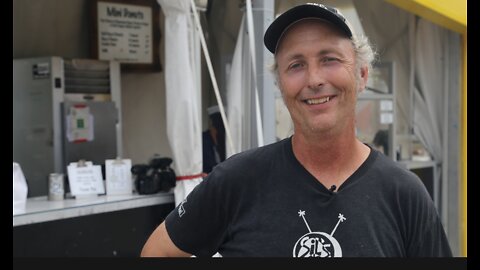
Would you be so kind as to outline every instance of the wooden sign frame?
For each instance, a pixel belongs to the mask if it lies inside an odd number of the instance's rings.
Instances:
[[[91,54],[94,59],[118,61],[121,65],[122,71],[162,71],[159,55],[160,32],[159,21],[159,17],[160,7],[156,0],[92,0],[90,3],[90,12],[92,20],[91,27]]]

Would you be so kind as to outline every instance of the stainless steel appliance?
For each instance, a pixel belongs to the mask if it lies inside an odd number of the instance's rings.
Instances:
[[[13,59],[13,161],[21,165],[28,183],[29,191],[29,197],[47,195],[48,174],[53,173],[66,173],[66,167],[69,163],[83,159],[89,160],[96,164],[104,164],[105,159],[111,159],[122,155],[120,67],[118,62],[83,59],[63,59],[59,57],[40,57],[42,58]]]

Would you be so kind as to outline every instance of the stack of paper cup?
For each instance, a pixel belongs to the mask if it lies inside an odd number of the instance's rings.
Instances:
[[[51,200],[63,200],[65,191],[64,190],[64,175],[61,173],[52,173],[49,175],[49,179],[48,184],[49,188],[48,199]]]

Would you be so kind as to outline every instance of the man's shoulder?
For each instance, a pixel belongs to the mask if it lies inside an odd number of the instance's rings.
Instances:
[[[374,167],[380,172],[385,174],[389,174],[398,175],[404,177],[410,177],[414,175],[404,166],[398,162],[393,160],[389,157],[377,151],[372,149],[372,151],[376,151],[377,153],[377,157],[375,161],[375,165]]]
[[[281,157],[285,151],[285,147],[288,142],[287,139],[276,142],[260,147],[249,149],[233,155],[229,157],[224,161],[217,165],[214,169],[218,171],[219,173],[228,172],[229,174],[239,172],[243,174],[250,172],[256,174],[267,171],[264,169],[271,167],[272,162],[279,162],[279,157]]]
[[[228,161],[230,163],[244,163],[244,162],[248,163],[255,162],[255,163],[260,162],[268,162],[267,158],[278,155],[282,153],[286,145],[289,141],[289,139],[285,139],[280,141],[272,143],[267,145],[246,150],[231,156],[224,162]]]
[[[379,153],[374,166],[373,167],[374,174],[378,177],[379,181],[392,188],[396,187],[400,189],[409,191],[416,190],[423,192],[424,186],[422,182],[418,176],[414,173],[408,169],[401,163],[397,161],[394,161],[390,158],[380,153]]]
[[[259,181],[259,179],[264,179],[266,175],[272,173],[271,169],[274,163],[279,162],[277,157],[281,156],[285,142],[280,141],[265,146],[253,148],[233,155],[214,167],[212,171],[205,180],[212,182],[218,183],[223,186],[225,185],[229,186],[232,185],[236,188],[244,187]]]

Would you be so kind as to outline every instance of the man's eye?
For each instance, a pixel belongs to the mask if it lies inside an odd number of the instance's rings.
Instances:
[[[294,63],[290,65],[289,68],[290,69],[297,69],[302,67],[303,65],[300,63]]]
[[[323,62],[329,62],[338,61],[338,59],[333,57],[325,57],[324,59],[323,57]]]

